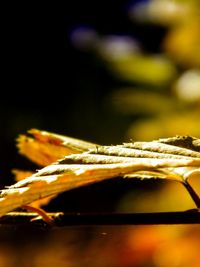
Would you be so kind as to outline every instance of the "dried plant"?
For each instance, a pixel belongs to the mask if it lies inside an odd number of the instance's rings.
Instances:
[[[127,178],[146,179],[154,178],[175,180],[184,185],[197,207],[197,211],[200,207],[200,199],[198,195],[190,184],[189,179],[193,177],[200,177],[200,139],[189,136],[178,136],[170,138],[161,139],[149,142],[134,142],[111,146],[103,146],[64,136],[35,129],[31,129],[27,135],[20,135],[17,140],[17,146],[20,153],[39,165],[42,168],[34,173],[29,173],[18,170],[14,170],[18,182],[1,190],[0,201],[0,217],[21,207],[25,207],[34,211],[36,210],[44,219],[48,219],[40,207],[56,196],[61,193],[81,186],[85,186],[90,184],[117,177]]]

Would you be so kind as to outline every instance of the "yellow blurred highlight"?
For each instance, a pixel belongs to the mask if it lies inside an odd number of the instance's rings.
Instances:
[[[199,68],[200,66],[200,21],[199,17],[195,18],[188,18],[188,20],[184,21],[184,23],[179,24],[175,27],[171,28],[168,33],[165,37],[163,41],[163,51],[177,62],[177,64],[182,65],[185,67],[194,68]]]
[[[149,17],[150,17],[152,22],[164,25],[171,26],[185,20],[187,16],[192,17],[196,14],[197,14],[196,5],[195,1],[190,1],[168,0],[154,0],[150,1],[147,8],[148,10]]]
[[[200,137],[200,129],[199,125],[200,111],[192,112],[186,111],[177,113],[173,113],[166,115],[154,117],[147,119],[141,119],[131,125],[127,131],[126,138],[128,140],[132,139],[135,140],[151,140],[158,139],[162,137],[171,137],[177,135],[189,135],[194,136],[198,138]]]
[[[175,105],[177,105],[177,102],[173,98],[168,95],[165,95],[161,92],[153,92],[150,90],[145,90],[141,88],[134,88],[129,87],[131,88],[124,88],[114,91],[111,96],[111,103],[113,107],[116,111],[121,113],[125,115],[138,114],[143,114],[152,115],[162,113],[168,113],[175,109]]]
[[[117,211],[122,212],[158,212],[181,211],[188,210],[196,208],[195,204],[191,198],[189,194],[185,188],[182,184],[175,181],[162,180],[157,180],[156,186],[160,185],[159,190],[158,188],[149,192],[144,190],[142,192],[141,190],[137,192],[136,190],[131,191],[124,196],[119,203]],[[200,188],[200,180],[199,179],[194,182],[195,188],[198,192]],[[140,183],[147,183],[145,179]]]
[[[176,70],[172,63],[168,59],[161,55],[152,55],[138,54],[134,54],[127,57],[112,58],[112,57],[106,59],[108,65],[107,66],[113,74],[119,79],[125,80],[131,82],[135,82],[143,84],[147,84],[157,86],[166,85],[172,81],[176,76]]]
[[[179,78],[174,85],[174,89],[176,93],[177,96],[182,100],[188,102],[200,102],[200,69],[191,69],[189,70],[184,72]]]

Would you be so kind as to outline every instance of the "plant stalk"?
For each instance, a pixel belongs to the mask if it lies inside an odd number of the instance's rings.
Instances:
[[[184,186],[188,192],[195,203],[196,206],[199,210],[200,208],[200,198],[194,189],[189,183],[187,180],[185,180],[182,182]]]

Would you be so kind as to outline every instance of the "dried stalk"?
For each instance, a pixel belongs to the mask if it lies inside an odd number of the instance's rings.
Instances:
[[[160,225],[165,224],[169,225],[182,224],[200,224],[200,213],[196,210],[190,210],[192,211],[174,212],[165,212],[143,213],[86,213],[73,213],[69,214],[65,213],[47,213],[47,215],[53,217],[53,224],[46,224],[42,218],[36,213],[24,212],[11,212],[7,214],[0,218],[0,225],[20,225],[27,224],[31,226],[55,227],[78,226],[86,226],[93,225],[97,226],[102,225],[111,225],[115,226],[120,225]]]

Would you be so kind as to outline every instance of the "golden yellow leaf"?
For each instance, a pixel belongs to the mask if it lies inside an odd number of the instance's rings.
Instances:
[[[13,169],[12,172],[15,176],[15,180],[18,181],[24,180],[26,178],[34,174],[32,173],[34,172],[22,170],[17,169]],[[47,205],[56,195],[49,197],[40,199],[29,204],[31,206],[37,208],[39,208],[44,205]]]
[[[143,179],[144,178],[156,178],[171,179],[183,182],[194,174],[199,176],[200,160],[199,146],[200,147],[199,139],[188,136],[177,136],[173,138],[162,139],[150,142],[138,142],[114,146],[99,146],[79,140],[66,137],[57,137],[57,135],[37,130],[32,130],[32,134],[35,136],[36,142],[32,139],[33,144],[47,144],[47,147],[52,144],[57,146],[58,150],[60,146],[65,148],[72,147],[76,153],[65,156],[43,168],[26,178],[2,190],[0,197],[0,217],[20,207],[48,197],[53,197],[58,194],[78,187],[117,177],[131,177]],[[31,145],[26,146],[24,140],[20,144],[20,152],[32,159],[36,161],[35,156],[43,153],[43,146],[36,147]],[[53,159],[55,151],[51,148],[46,150],[49,158]],[[44,163],[41,157],[39,162]],[[30,154],[27,154],[28,150]]]
[[[41,166],[46,166],[67,155],[82,152],[94,147],[97,145],[84,141],[69,137],[64,136],[35,129],[32,129],[28,132],[31,136],[20,135],[17,140],[17,146],[19,150],[19,153],[25,156],[34,162]]]

